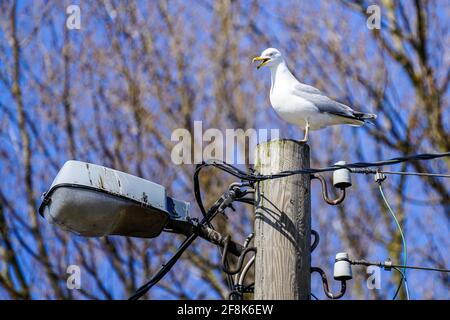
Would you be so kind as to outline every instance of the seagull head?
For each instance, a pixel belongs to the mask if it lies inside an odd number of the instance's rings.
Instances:
[[[257,66],[257,70],[264,66],[273,67],[277,66],[279,64],[283,61],[283,58],[279,50],[278,50],[274,48],[268,48],[263,51],[260,56],[253,58],[252,63],[256,62],[257,61],[261,61],[261,63]]]

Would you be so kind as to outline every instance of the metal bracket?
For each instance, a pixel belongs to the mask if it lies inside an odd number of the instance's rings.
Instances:
[[[321,175],[316,173],[311,175],[312,180],[313,179],[317,179],[320,181],[322,189],[322,195],[325,202],[331,205],[337,205],[344,201],[346,194],[345,189],[343,188],[339,188],[341,191],[339,195],[336,199],[330,199],[328,195],[327,184],[325,178]]]
[[[346,290],[346,282],[345,280],[341,280],[341,288],[339,293],[335,294],[334,294],[329,290],[329,286],[326,274],[325,273],[321,268],[317,267],[311,267],[311,273],[316,272],[320,274],[321,276],[324,291],[327,297],[331,299],[338,299],[342,297],[345,294]]]
[[[374,178],[375,182],[379,183],[383,182],[386,178],[386,175],[378,171],[377,170],[374,176]]]

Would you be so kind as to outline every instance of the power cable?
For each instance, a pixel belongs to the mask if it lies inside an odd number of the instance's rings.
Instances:
[[[166,264],[164,264],[156,274],[145,284],[138,289],[128,300],[137,300],[145,294],[167,274],[179,259],[184,252],[192,243],[198,236],[198,235],[194,233],[185,239],[179,247],[177,251]],[[223,198],[220,198],[208,211],[200,223],[203,224],[213,219],[220,210],[220,206],[223,201]]]
[[[347,261],[353,265],[375,266],[381,267],[387,270],[391,268],[409,269],[438,272],[450,273],[450,269],[440,268],[430,267],[416,266],[402,265],[398,265],[392,264],[392,262],[391,261],[381,262],[372,262],[364,260],[356,260],[342,259],[343,261]]]
[[[402,240],[403,246],[403,265],[407,265],[407,246],[403,231],[401,226],[397,218],[386,197],[383,191],[382,186],[382,180],[378,180],[378,185],[380,193],[388,210],[393,218],[399,231]],[[403,268],[403,281],[405,289],[407,300],[409,300],[410,299],[408,285],[406,275],[406,268]]]
[[[390,174],[401,175],[414,176],[431,177],[450,178],[450,174],[425,173],[419,172],[411,172],[395,171],[391,171],[377,170],[366,168],[362,168],[364,169],[352,169],[351,171],[352,173],[371,174],[381,173],[384,174]]]
[[[402,286],[403,282],[405,278],[403,272],[401,270],[396,267],[394,267],[395,270],[400,273],[401,277],[400,281],[398,285],[395,293],[392,299],[393,300],[395,300]]]
[[[139,288],[128,300],[137,300],[145,294],[157,283],[168,273],[181,256],[182,254],[197,237],[196,233],[192,235],[185,239],[177,251],[167,263],[163,265],[163,267],[153,276],[151,280]]]
[[[311,297],[312,297],[316,300],[320,300],[317,296],[312,293],[310,293]]]
[[[200,187],[199,176],[201,171],[204,167],[200,165],[197,165],[193,176],[194,188],[194,195],[198,206],[205,220],[207,214],[203,204]],[[227,274],[226,276],[227,280],[227,284],[230,291],[234,289],[234,283],[233,279],[231,275]],[[221,247],[217,246],[220,255],[222,259],[223,257],[223,251]],[[215,230],[213,225],[212,225],[208,219],[206,220],[208,225],[211,229]],[[225,266],[228,267],[228,259],[226,259],[225,262]]]
[[[428,154],[422,154],[410,155],[402,157],[398,157],[387,160],[372,162],[359,162],[342,165],[334,165],[329,167],[319,168],[307,168],[295,170],[283,171],[277,174],[265,175],[250,173],[244,171],[228,163],[218,160],[210,159],[197,166],[198,167],[212,166],[243,180],[255,182],[285,177],[297,174],[310,174],[333,171],[340,169],[348,169],[352,171],[363,173],[363,171],[354,169],[360,169],[372,167],[377,167],[397,164],[410,161],[423,160],[428,160],[450,156],[450,152],[444,152],[446,153]]]

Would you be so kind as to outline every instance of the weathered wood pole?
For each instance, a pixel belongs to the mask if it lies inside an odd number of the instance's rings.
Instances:
[[[311,238],[311,212],[310,189],[310,176],[305,174],[298,174],[287,177],[267,180],[257,183],[255,190],[255,245],[257,249],[255,264],[255,299],[310,300],[310,274],[311,256],[310,252]],[[260,144],[256,147],[255,167],[257,172],[261,174],[274,174],[282,171],[309,168],[310,164],[309,146],[293,140],[275,140]]]

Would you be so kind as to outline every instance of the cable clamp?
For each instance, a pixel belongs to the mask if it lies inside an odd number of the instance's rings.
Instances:
[[[393,264],[391,259],[389,257],[384,263],[383,265],[384,269],[384,270],[389,271],[391,271],[392,267],[392,263]]]
[[[375,182],[380,183],[386,179],[386,178],[385,174],[382,173],[378,171],[376,171],[374,178]]]

